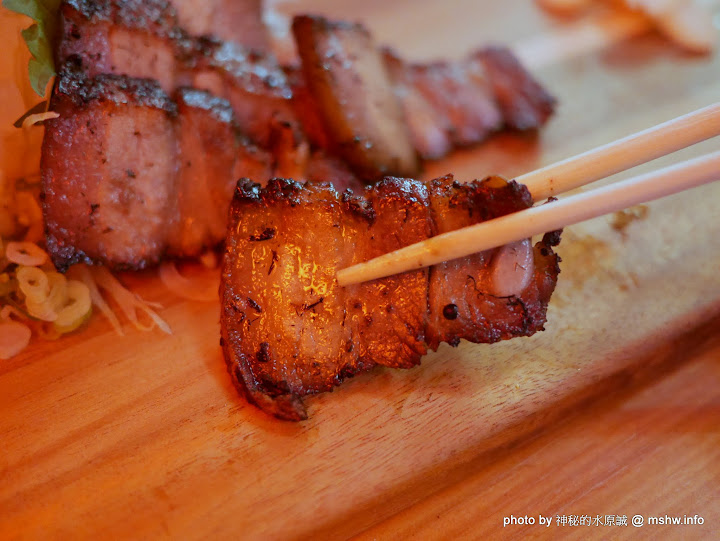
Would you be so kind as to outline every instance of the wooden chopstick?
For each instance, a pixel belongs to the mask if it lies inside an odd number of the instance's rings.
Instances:
[[[645,130],[518,177],[514,180],[526,185],[535,201],[540,201],[633,167],[695,144],[720,134],[720,101],[709,106]]]
[[[337,271],[338,284],[343,286],[375,279],[435,264],[499,246],[662,197],[705,183],[720,179],[720,152],[716,152],[609,186],[567,198],[559,202],[532,208],[493,220],[436,236],[365,262]],[[518,182],[526,183],[535,201],[569,190],[720,134],[720,102],[703,109],[526,175],[517,178]]]
[[[647,202],[713,181],[720,180],[720,151],[709,154],[598,189],[571,196],[553,203],[534,207],[498,218],[436,236],[357,265],[338,271],[337,278],[339,285],[344,286],[371,280],[443,262],[527,238],[642,203]]]

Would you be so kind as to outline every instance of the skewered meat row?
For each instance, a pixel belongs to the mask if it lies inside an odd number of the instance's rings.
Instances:
[[[213,39],[193,39],[178,27],[174,11],[162,0],[141,3],[109,0],[88,4],[74,0],[62,4],[63,30],[57,57],[61,66],[70,56],[78,56],[87,74],[114,73],[157,79],[169,94],[180,85],[206,89],[231,101],[242,130],[263,145],[273,136],[267,127],[269,117],[297,125],[299,117],[312,144],[330,150],[347,161],[360,176],[372,181],[386,174],[417,175],[419,164],[415,153],[424,158],[439,158],[454,146],[473,144],[504,127],[530,130],[542,126],[553,111],[554,101],[505,48],[483,49],[458,62],[437,62],[426,65],[406,63],[388,51],[380,50],[365,27],[311,16],[296,16],[292,25],[301,60],[300,69],[281,68],[271,55]],[[298,93],[303,99],[292,99]]]
[[[361,177],[372,180],[389,174],[414,176],[419,170],[418,157],[435,159],[444,156],[453,146],[466,146],[483,140],[492,133],[506,127],[523,130],[541,127],[553,112],[555,101],[523,68],[507,49],[497,47],[478,50],[459,62],[436,62],[428,64],[408,64],[390,51],[379,48],[363,25],[329,21],[320,16],[295,16],[293,27],[305,82],[310,91],[311,110],[315,110],[326,133],[320,135],[321,144],[346,160]]]
[[[79,261],[104,263],[113,267],[140,268],[157,263],[163,256],[193,256],[223,240],[220,219],[226,216],[234,180],[243,176],[262,182],[274,175],[307,180],[333,180],[337,187],[358,186],[357,174],[367,180],[399,171],[410,176],[418,167],[415,150],[426,156],[440,155],[436,148],[424,151],[417,130],[441,130],[447,140],[463,117],[463,107],[482,102],[481,108],[494,107],[492,129],[499,128],[502,108],[534,111],[536,123],[545,122],[553,100],[503,51],[489,50],[475,54],[486,66],[497,65],[498,99],[492,103],[490,79],[476,76],[459,79],[461,72],[436,63],[426,68],[434,76],[411,86],[417,94],[436,83],[449,91],[446,103],[426,99],[423,107],[439,111],[452,105],[455,112],[440,123],[418,122],[419,115],[405,104],[407,92],[398,90],[397,76],[385,77],[386,59],[363,28],[310,17],[296,17],[295,32],[303,58],[302,68],[281,68],[270,55],[255,53],[231,43],[191,38],[179,27],[173,10],[164,1],[134,2],[111,0],[90,3],[75,0],[62,3],[62,37],[57,54],[62,70],[50,106],[62,115],[60,119],[47,121],[42,163],[48,248],[56,265],[61,268]],[[392,74],[417,72],[422,67],[405,65],[394,56]],[[490,132],[486,126],[473,138],[453,139],[453,143],[466,144]],[[333,59],[317,74],[312,68],[318,59]],[[452,103],[459,91],[467,94],[460,109]],[[380,108],[365,100],[365,95],[384,101]],[[362,93],[352,86],[358,76],[363,82]],[[398,145],[402,145],[403,160],[396,159]],[[472,61],[473,71],[479,73],[480,61]],[[147,191],[153,185],[162,196]]]
[[[231,377],[239,390],[264,411],[282,419],[301,420],[308,416],[301,397],[330,390],[344,379],[378,365],[405,369],[418,364],[428,348],[436,349],[442,341],[456,346],[462,338],[480,344],[531,334],[543,328],[548,302],[557,281],[559,259],[551,249],[559,240],[558,234],[549,234],[532,249],[528,241],[519,244],[509,261],[506,247],[395,276],[343,288],[339,287],[334,276],[337,270],[441,233],[527,208],[533,204],[526,187],[496,177],[461,185],[450,176],[426,182],[388,177],[358,197],[348,192],[340,194],[328,185],[305,185],[289,180],[273,179],[265,189],[247,180],[239,181],[231,207],[221,283],[221,322],[223,350]]]

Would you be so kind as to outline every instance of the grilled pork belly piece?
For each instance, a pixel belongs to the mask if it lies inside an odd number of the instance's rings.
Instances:
[[[70,56],[79,59],[87,75],[92,76],[104,73],[110,73],[157,80],[168,94],[174,90],[177,78],[176,41],[181,36],[176,26],[176,15],[169,3],[163,0],[122,0],[107,1],[65,0],[60,6],[61,22],[61,35],[56,53],[56,64],[62,67]]]
[[[64,69],[59,75],[51,106],[61,116],[47,122],[42,154],[43,204],[48,250],[56,266],[61,269],[78,262],[100,262],[115,268],[141,268],[155,264],[165,255],[196,256],[224,240],[227,211],[237,178],[245,176],[262,181],[284,169],[276,169],[276,158],[249,142],[238,132],[229,102],[195,89],[179,89],[172,101],[154,81],[107,74],[89,78],[80,72]]]
[[[387,174],[415,175],[419,168],[419,162],[411,142],[400,104],[396,98],[384,61],[369,32],[362,25],[331,21],[317,16],[295,16],[292,27],[302,63],[302,68],[306,84],[327,132],[331,150],[346,160],[361,177],[373,181]]]
[[[301,397],[310,394],[328,391],[348,377],[377,365],[406,368],[417,365],[428,347],[435,349],[443,340],[455,346],[462,339],[480,343],[530,335],[544,327],[547,305],[556,283],[559,259],[552,251],[558,235],[548,235],[530,251],[524,269],[514,269],[527,278],[516,282],[518,290],[496,295],[496,261],[503,248],[408,273],[343,288],[335,281],[336,270],[443,232],[529,207],[533,203],[525,187],[495,177],[462,185],[450,176],[426,182],[389,177],[357,197],[348,192],[341,195],[329,185],[304,185],[288,180],[274,179],[264,189],[248,181],[239,181],[231,207],[221,283],[221,341],[228,369],[236,386],[257,406],[278,418],[297,421],[308,417]]]
[[[552,113],[555,101],[530,75],[506,48],[489,48],[478,51],[459,61],[422,64],[406,63],[391,51],[379,48],[366,28],[360,25],[329,21],[323,17],[302,15],[294,17],[293,30],[302,64],[305,86],[298,89],[306,112],[299,114],[304,122],[310,120],[311,139],[325,145],[351,164],[361,177],[374,180],[386,174],[415,175],[418,170],[417,156],[427,159],[440,158],[455,146],[465,146],[482,141],[492,133],[507,127],[521,130],[536,129],[543,125]],[[317,129],[318,118],[324,129]]]
[[[423,159],[438,159],[455,146],[465,146],[478,143],[500,129],[532,130],[543,126],[554,111],[555,99],[524,69],[510,51],[499,46],[478,50],[459,61],[448,61],[419,64],[406,63],[387,48],[384,52],[384,57],[409,127],[414,147]]]
[[[178,169],[174,194],[177,200],[176,219],[169,218],[178,227],[171,231],[167,248],[169,255],[184,256],[199,254],[209,247],[213,247],[221,243],[225,236],[227,212],[237,179],[245,176],[262,181],[272,176],[274,159],[268,152],[257,147],[241,135],[236,127],[232,109],[227,101],[196,89],[180,89],[176,95],[178,114],[175,129],[178,144],[177,165]]]
[[[170,224],[176,165],[176,143],[173,129],[176,107],[155,82],[141,79],[129,79],[113,75],[100,75],[90,83],[82,78],[60,75],[51,105],[60,116],[48,124],[42,150],[43,202],[47,248],[56,266],[61,269],[75,263],[101,259],[117,266],[140,268],[158,261],[163,254]]]
[[[172,66],[173,56],[169,52],[176,52],[180,42],[194,36],[214,37],[220,40],[258,51],[269,50],[269,36],[262,20],[262,0],[174,0],[170,2],[163,0],[63,0],[60,8],[62,28],[58,54],[60,63],[71,54],[78,54],[89,60],[88,67],[96,66],[104,72],[115,72],[125,64],[136,68],[151,66],[153,57],[162,56],[163,65]],[[140,74],[122,71],[118,73],[140,76]],[[146,75],[161,80],[158,73]]]

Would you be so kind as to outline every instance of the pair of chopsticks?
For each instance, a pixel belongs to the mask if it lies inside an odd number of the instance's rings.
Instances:
[[[439,235],[337,272],[338,284],[344,286],[380,278],[458,258],[500,246],[653,200],[720,179],[720,150],[655,171],[587,192],[567,197],[553,203],[534,207],[485,222]],[[551,197],[690,146],[720,134],[720,101],[710,106],[516,178],[517,182],[525,184],[536,202]]]

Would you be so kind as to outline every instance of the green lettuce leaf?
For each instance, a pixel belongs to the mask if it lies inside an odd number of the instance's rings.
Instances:
[[[8,10],[27,15],[36,23],[22,31],[22,35],[33,58],[29,62],[29,77],[32,88],[39,96],[44,96],[47,85],[51,77],[55,75],[54,59],[52,46],[55,42],[59,28],[59,18],[58,11],[61,0],[2,0],[2,6]]]

